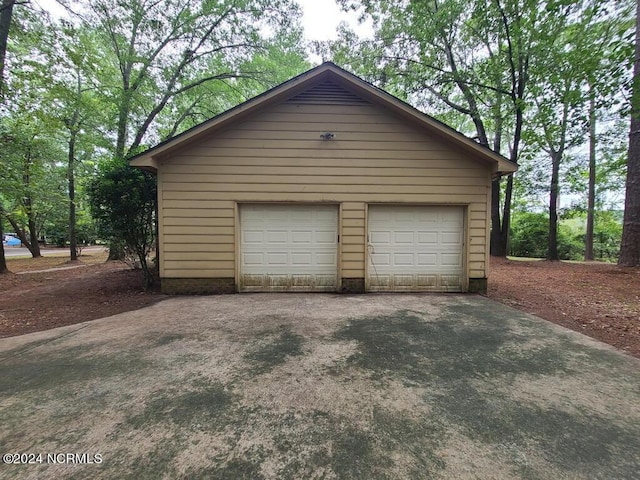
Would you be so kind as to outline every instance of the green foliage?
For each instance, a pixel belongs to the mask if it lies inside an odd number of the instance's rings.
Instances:
[[[115,210],[133,204],[144,205],[148,176],[120,170],[109,159],[130,156],[228,109],[307,69],[299,20],[301,11],[294,0],[239,0],[234,2],[161,0],[134,0],[127,2],[75,0],[65,4],[77,14],[54,19],[34,6],[16,8],[7,58],[6,101],[0,107],[0,200],[12,220],[23,230],[33,230],[36,237],[43,233],[62,246],[70,241],[70,229],[75,230],[78,243],[94,242],[98,233],[86,205],[86,183],[90,183],[96,196],[107,202],[97,211],[102,236],[122,239],[124,231]],[[119,204],[101,186],[137,181],[144,188],[131,198],[125,188]],[[136,238],[147,238],[152,227],[145,208],[137,222]],[[141,257],[146,244],[131,238],[126,242],[131,253]],[[70,205],[75,205],[77,221],[74,229]],[[112,213],[115,225],[108,225],[106,219]],[[100,179],[91,180],[100,171]]]
[[[155,244],[155,217],[157,189],[155,176],[130,167],[121,161],[114,161],[104,166],[99,174],[89,183],[88,190],[91,211],[101,237],[123,244],[127,253],[135,258],[143,272],[147,287],[154,283],[154,276],[148,262],[148,257]]]
[[[510,250],[510,255],[519,257],[546,258],[548,245],[549,218],[548,214],[525,211],[516,211],[513,216],[510,233],[511,237]],[[616,211],[597,211],[595,218],[594,241],[594,255],[597,260],[608,261],[617,261],[622,231],[620,212]],[[586,219],[586,212],[577,210],[571,210],[563,213],[558,232],[558,252],[561,260],[582,260],[584,256],[584,242]]]
[[[58,209],[45,223],[42,230],[47,242],[59,247],[66,247],[69,243],[69,217],[66,203],[62,208]],[[97,227],[88,208],[82,207],[77,209],[77,221],[76,226],[78,245],[91,245],[97,243],[99,238]]]
[[[546,257],[547,248],[548,226],[548,217],[546,214],[530,212],[514,213],[511,224],[510,239],[510,255],[519,257],[542,258]]]
[[[617,261],[620,251],[620,247],[622,235],[622,211],[598,211],[595,215],[594,242],[594,258],[613,262]]]

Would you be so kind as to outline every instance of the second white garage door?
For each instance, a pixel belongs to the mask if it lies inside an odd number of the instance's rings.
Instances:
[[[463,287],[463,261],[464,213],[462,207],[452,206],[418,206],[370,205],[368,217],[368,291],[425,291],[442,292],[461,291]]]
[[[250,204],[240,206],[241,239],[240,244],[240,290],[247,291],[329,291],[337,289],[337,258],[338,206],[334,205]]]

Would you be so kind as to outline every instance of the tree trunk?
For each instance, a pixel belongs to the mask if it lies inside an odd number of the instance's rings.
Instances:
[[[499,245],[500,256],[506,257],[508,253],[510,230],[511,207],[513,191],[513,173],[507,176],[507,183],[505,191],[505,199],[503,209],[502,226],[500,234],[500,247]]]
[[[625,204],[622,239],[618,264],[622,266],[640,266],[640,2],[636,1],[636,23],[634,72],[632,90],[630,131],[627,168]]]
[[[549,204],[549,223],[548,246],[548,251],[547,256],[548,260],[555,261],[559,261],[558,244],[558,217],[557,212],[559,188],[559,172],[561,156],[563,154],[556,152],[552,152],[552,173],[550,189]]]
[[[6,217],[13,229],[16,234],[20,240],[22,245],[24,245],[30,252],[33,255],[32,247],[30,238],[27,237],[26,231],[22,228],[20,226],[12,217],[7,215]]]
[[[74,261],[78,259],[77,242],[76,214],[75,195],[75,175],[74,171],[75,163],[75,143],[76,141],[75,134],[72,130],[68,147],[68,168],[67,172],[68,182],[69,208],[69,230],[70,252],[70,260]]]
[[[498,178],[492,181],[491,202],[491,226],[490,249],[490,254],[493,256],[504,256],[500,247],[501,245],[501,227],[500,204],[500,195],[501,179]]]
[[[109,253],[107,261],[123,261],[125,258],[125,252],[122,244],[118,242],[112,240],[109,245]]]
[[[595,193],[596,173],[596,119],[595,96],[592,91],[590,99],[589,114],[589,170],[588,193],[587,220],[585,242],[585,260],[588,261],[594,260],[593,244],[594,236]]]
[[[8,37],[10,28],[14,3],[14,0],[2,0],[0,14],[0,100],[4,99],[4,70]],[[7,273],[8,271],[2,239],[3,235],[2,220],[4,213],[2,205],[0,205],[0,274]]]
[[[14,4],[15,4],[15,0],[2,0],[0,14],[0,98],[4,98],[4,70],[8,38],[11,22]]]
[[[4,249],[4,245],[2,244],[3,232],[3,219],[4,211],[2,206],[0,203],[0,274],[8,273],[9,271],[7,267]]]
[[[131,106],[131,102],[128,79],[125,79],[124,82],[122,95],[123,95],[121,103],[118,106],[119,110],[118,115],[115,157],[119,160],[123,160],[125,156],[127,140],[128,139],[129,117]]]
[[[505,193],[505,199],[503,207],[502,216],[500,210],[500,191],[501,179],[492,180],[491,205],[491,225],[490,252],[491,256],[506,257],[508,253],[509,234],[513,185],[513,175],[508,175]]]
[[[38,240],[38,233],[35,220],[30,213],[28,220],[28,226],[30,238],[30,251],[33,258],[37,258],[43,256],[41,255],[40,246]]]

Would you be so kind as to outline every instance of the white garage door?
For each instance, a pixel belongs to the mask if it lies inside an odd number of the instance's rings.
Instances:
[[[368,211],[368,290],[373,291],[429,291],[440,292],[461,291],[463,284],[463,257],[464,217],[462,207],[428,206],[391,206],[371,205]]]
[[[240,291],[328,291],[337,289],[337,261],[338,207],[334,205],[292,205],[257,204],[240,206],[241,243]]]

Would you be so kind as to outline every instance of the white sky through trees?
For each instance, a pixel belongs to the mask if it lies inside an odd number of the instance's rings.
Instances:
[[[337,37],[337,29],[340,22],[346,22],[359,36],[364,37],[372,36],[373,32],[372,26],[367,24],[360,25],[358,21],[358,15],[354,12],[345,12],[340,9],[335,0],[295,0],[301,6],[303,13],[302,23],[307,41],[318,41],[335,40]],[[35,5],[51,13],[56,17],[65,15],[65,11],[56,0],[32,0]],[[310,60],[319,64],[320,58],[312,55]]]

